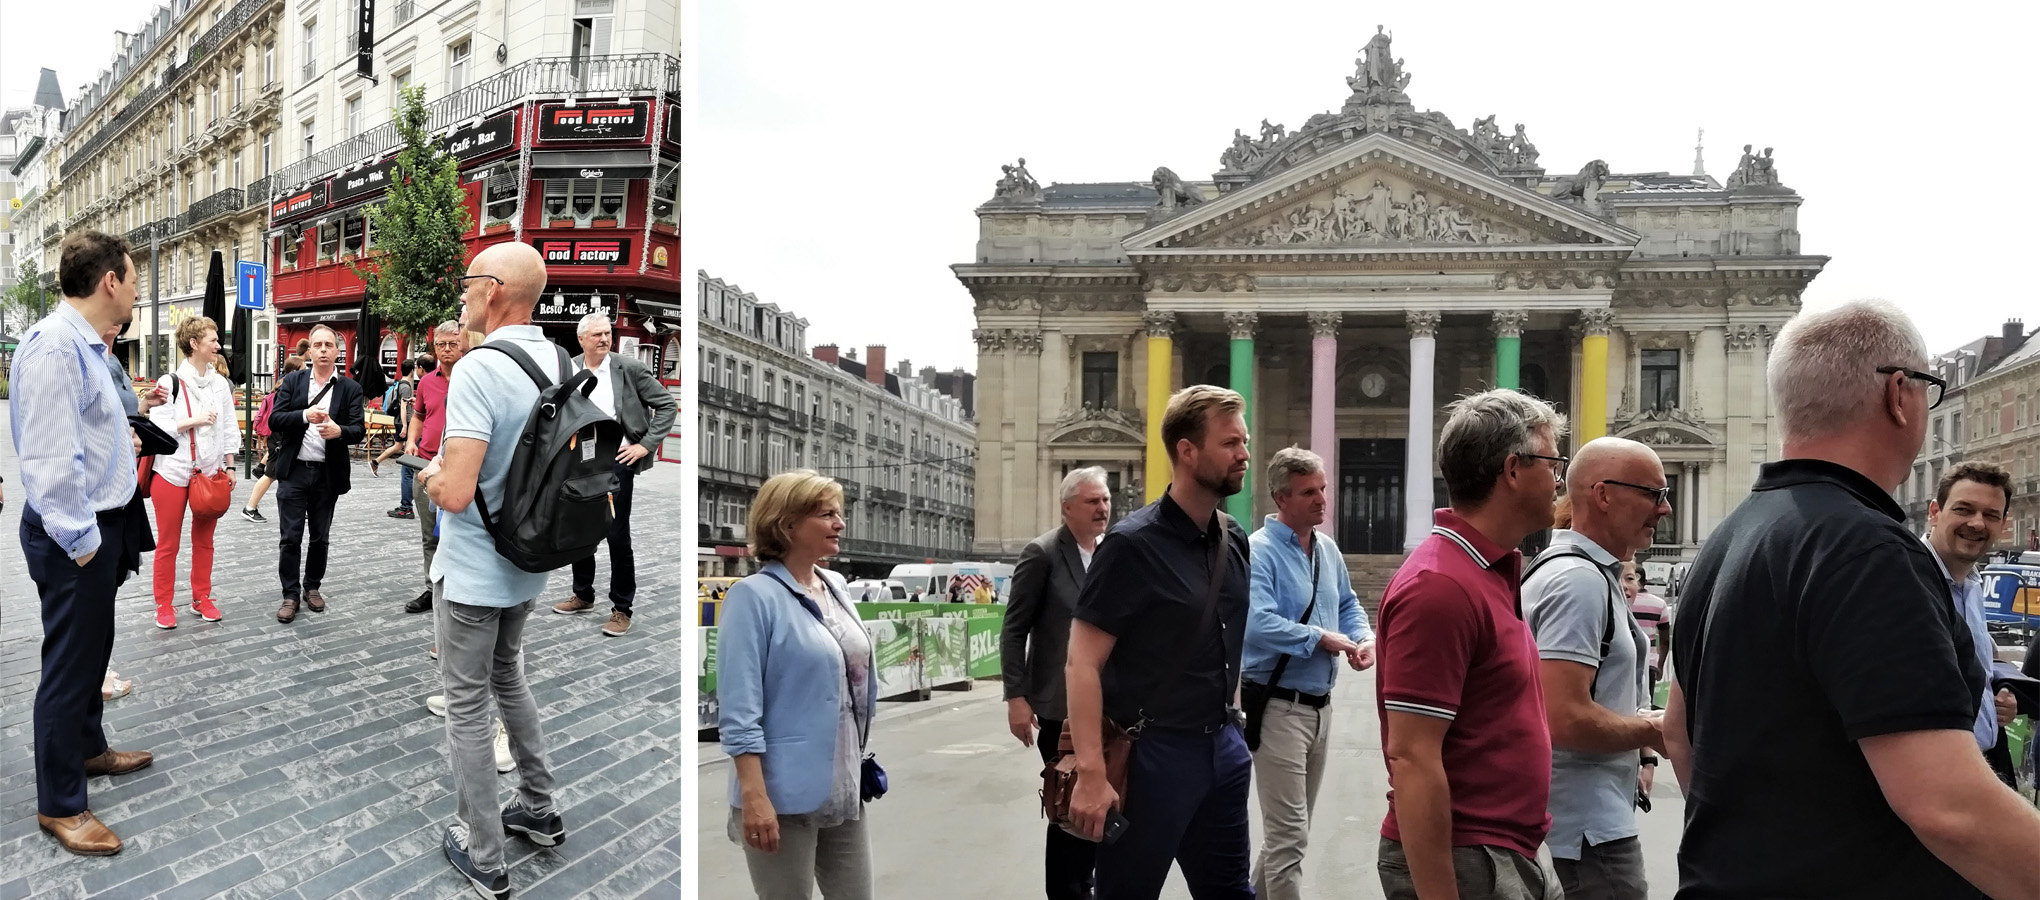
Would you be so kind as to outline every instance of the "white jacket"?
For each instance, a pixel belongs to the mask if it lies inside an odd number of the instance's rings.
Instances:
[[[170,397],[173,376],[182,380],[176,397],[149,411],[150,420],[179,440],[177,453],[157,456],[154,471],[173,486],[188,487],[193,469],[208,475],[219,471],[227,455],[238,453],[241,448],[241,439],[231,382],[209,369],[201,375],[187,360],[172,374],[159,379],[158,384]],[[218,412],[218,424],[181,431],[176,427],[180,421],[200,415],[209,409]]]

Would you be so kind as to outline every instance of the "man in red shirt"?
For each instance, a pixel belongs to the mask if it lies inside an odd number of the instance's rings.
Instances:
[[[1522,616],[1519,583],[1523,556],[1514,548],[1530,534],[1552,526],[1553,501],[1566,464],[1556,449],[1567,423],[1549,404],[1507,388],[1472,396],[1455,403],[1439,440],[1440,471],[1453,506],[1436,511],[1431,535],[1416,548],[1388,585],[1378,620],[1378,700],[1391,790],[1377,866],[1387,900],[1453,900],[1462,895],[1500,900],[1542,900],[1563,895],[1554,871],[1538,854],[1547,834],[1552,751],[1541,695],[1538,648]]]
[[[437,368],[419,379],[407,434],[405,453],[431,461],[438,452],[446,418],[445,404],[451,375],[456,362],[463,356],[467,345],[458,323],[450,320],[439,325],[432,336]],[[437,546],[437,509],[424,491],[417,491],[417,521],[421,528],[426,589],[404,607],[407,613],[420,613],[432,609],[432,595],[429,573]]]

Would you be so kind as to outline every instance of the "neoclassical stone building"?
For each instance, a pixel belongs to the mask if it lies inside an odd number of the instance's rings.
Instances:
[[[1263,120],[1257,137],[1237,130],[1210,182],[1188,183],[1162,168],[1146,183],[1038,184],[1021,160],[980,207],[976,260],[952,267],[975,299],[980,403],[976,554],[1009,558],[1056,520],[1055,484],[1068,468],[1104,465],[1128,506],[1157,497],[1168,477],[1157,414],[1171,391],[1196,382],[1227,385],[1247,396],[1257,469],[1275,449],[1296,443],[1326,457],[1336,490],[1329,526],[1356,567],[1392,565],[1428,531],[1431,509],[1446,502],[1432,468],[1435,437],[1453,398],[1500,384],[1553,400],[1575,421],[1571,446],[1606,433],[1650,442],[1664,459],[1677,513],[1663,525],[1653,560],[1689,556],[1778,450],[1764,375],[1769,345],[1827,259],[1801,253],[1796,221],[1800,196],[1780,184],[1769,150],[1745,151],[1725,185],[1706,174],[1697,152],[1692,175],[1614,173],[1599,159],[1548,172],[1521,124],[1505,134],[1491,114],[1462,129],[1442,113],[1416,110],[1404,90],[1410,79],[1379,32],[1364,47],[1343,108],[1313,116],[1295,131]],[[1253,526],[1273,505],[1253,482],[1228,508]]]

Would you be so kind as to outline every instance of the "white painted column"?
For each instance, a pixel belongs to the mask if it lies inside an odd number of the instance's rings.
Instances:
[[[1435,336],[1439,321],[1439,313],[1427,310],[1406,311],[1406,320],[1410,333],[1410,385],[1404,490],[1406,505],[1405,552],[1412,550],[1427,537],[1433,522],[1433,424],[1434,410]]]

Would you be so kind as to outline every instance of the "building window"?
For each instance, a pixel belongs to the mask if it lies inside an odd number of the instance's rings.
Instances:
[[[627,227],[628,223],[624,208],[627,193],[628,179],[553,179],[545,181],[545,214],[549,225],[568,226],[570,220],[573,227],[588,227],[596,220],[613,221],[617,226]]]
[[[264,45],[262,61],[262,75],[264,87],[276,81],[275,62],[275,47],[274,43]]]
[[[361,17],[361,0],[353,0],[348,5],[350,16],[347,26],[343,28],[345,49],[347,55],[357,54],[359,47],[358,23]]]
[[[316,78],[316,19],[304,21],[302,28],[302,42],[301,53],[303,60],[302,72],[303,80],[308,84]]]
[[[240,108],[244,100],[244,70],[237,68],[234,73],[233,80],[232,104],[236,111]]]
[[[221,97],[221,84],[216,80],[211,84],[210,93],[209,124],[216,123],[222,114]]]
[[[261,158],[261,177],[266,178],[272,174],[272,134],[264,133],[261,138],[260,150]],[[260,198],[267,201],[267,198]]]
[[[347,99],[344,106],[345,114],[345,133],[351,135],[357,135],[361,133],[361,97],[357,95]]]
[[[1950,432],[1953,436],[1955,440],[1960,441],[1964,440],[1964,433],[1962,427],[1962,415],[1959,411],[1951,414],[1951,425]]]
[[[341,223],[342,247],[343,255],[359,257],[364,247],[366,225],[364,216],[359,212],[344,214]]]
[[[318,262],[323,264],[331,261],[334,257],[340,242],[340,223],[329,220],[318,224]]]
[[[1092,409],[1116,408],[1118,356],[1116,352],[1103,352],[1087,351],[1082,354],[1082,392],[1081,401],[1084,407]]]
[[[751,388],[753,368],[748,362],[740,366],[740,376],[737,386],[738,393],[742,396],[747,398],[752,397]]]
[[[410,70],[407,69],[393,76],[392,86],[391,109],[396,110],[401,108],[403,102],[402,97],[402,92],[409,87],[411,78]]]
[[[310,158],[315,152],[315,133],[314,120],[307,119],[302,123],[303,133],[303,158]]]
[[[1679,368],[1681,351],[1674,349],[1646,349],[1641,352],[1642,367],[1641,372],[1640,408],[1664,410],[1679,408]]]
[[[468,84],[471,57],[472,41],[468,38],[450,46],[448,68],[449,93],[461,90]]]
[[[652,186],[652,217],[654,222],[677,226],[678,222],[678,201],[679,167],[674,166]]]
[[[1931,454],[1940,452],[1945,445],[1944,436],[1944,418],[1936,416],[1932,421],[1932,443],[1928,445],[1925,452]]]
[[[484,185],[485,225],[491,226],[511,224],[517,218],[518,202],[517,180],[514,173],[506,168],[500,168],[487,177]]]

